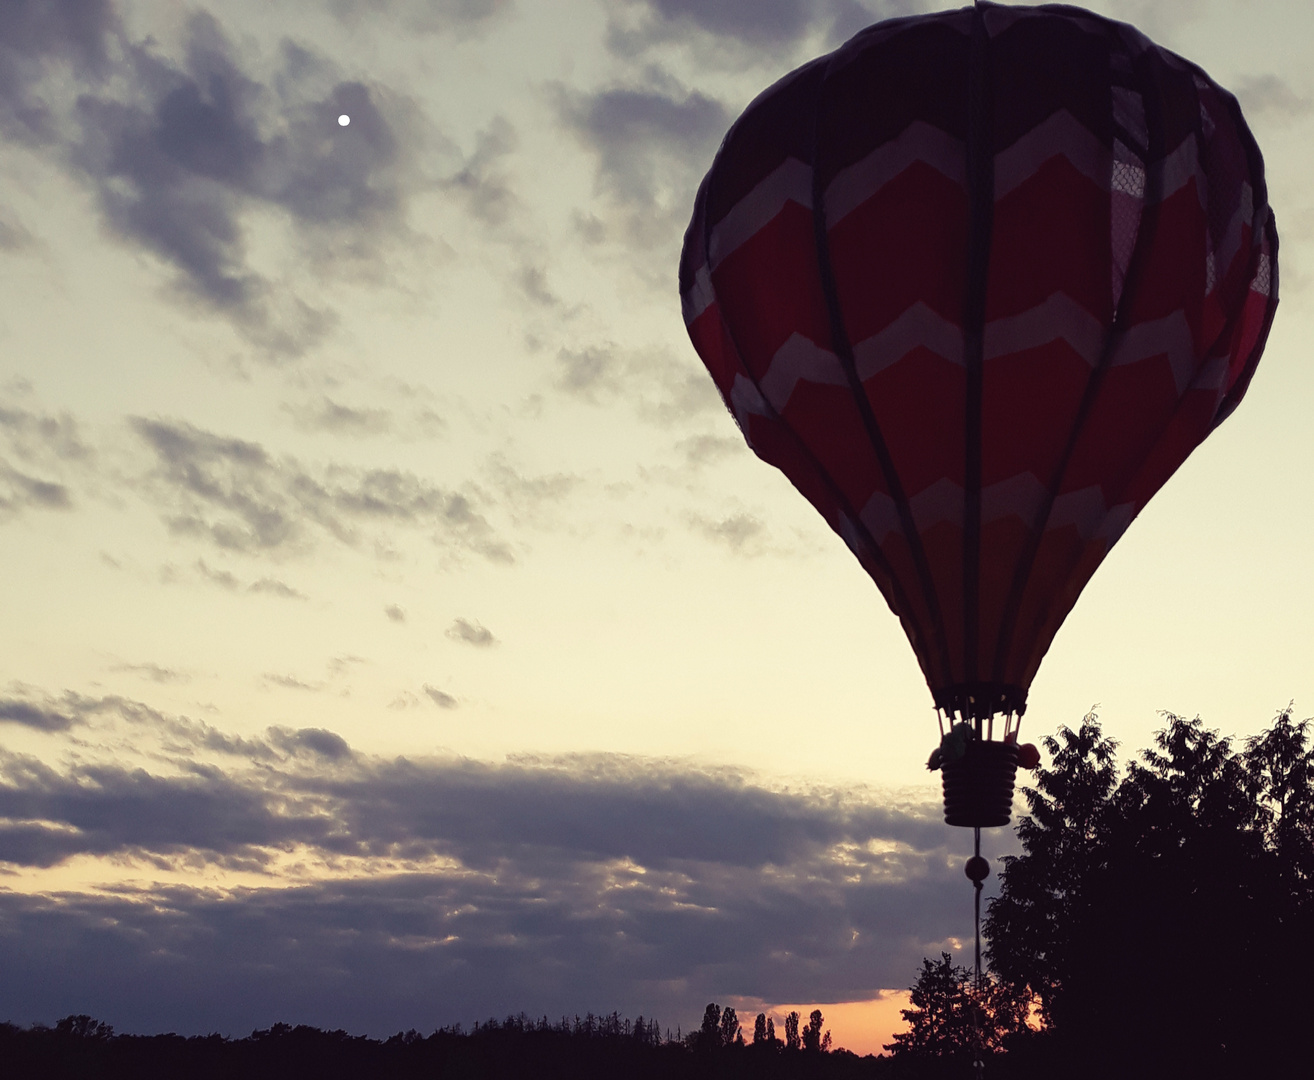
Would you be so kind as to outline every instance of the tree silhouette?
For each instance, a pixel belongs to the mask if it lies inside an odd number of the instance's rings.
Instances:
[[[726,1047],[743,1043],[739,1022],[734,1008],[727,1006],[721,1013],[719,1029],[720,1045]]]
[[[985,980],[980,991],[973,989],[971,970],[953,964],[951,955],[943,952],[938,963],[924,958],[922,969],[911,990],[911,1009],[901,1010],[901,1016],[909,1025],[907,1030],[895,1034],[892,1043],[883,1045],[894,1057],[912,1058],[955,1057],[972,1060],[980,1053],[990,1054],[1000,1049],[1009,1037],[1025,1028],[1027,1002],[1009,987],[993,979]]]
[[[753,1040],[752,1038],[753,1045],[760,1045],[768,1043],[767,1026],[767,1018],[764,1013],[759,1013],[756,1018],[754,1023]]]
[[[1244,757],[1247,768],[1259,787],[1263,829],[1267,846],[1276,854],[1286,888],[1298,893],[1309,888],[1314,879],[1314,756],[1308,751],[1310,719],[1293,722],[1289,705],[1276,719],[1269,730],[1247,741]]]
[[[831,1038],[829,1030],[823,1033],[823,1015],[820,1009],[814,1009],[810,1015],[809,1022],[801,1032],[801,1042],[804,1050],[816,1052],[829,1052],[831,1045]]]
[[[785,1016],[785,1046],[787,1050],[800,1050],[801,1044],[799,1029],[800,1014],[796,1011],[792,1011]]]
[[[1031,813],[1017,825],[1025,854],[1004,860],[1000,896],[989,905],[985,926],[991,970],[1018,996],[1034,995],[1046,1026],[1042,1043],[1074,1055],[1076,1075],[1094,1075],[1134,1060],[1140,1069],[1171,1075],[1261,1075],[1263,1066],[1278,1069],[1288,1051],[1284,1033],[1301,1029],[1314,1007],[1309,975],[1314,966],[1309,927],[1314,916],[1314,821],[1308,722],[1293,722],[1288,708],[1241,752],[1200,722],[1169,713],[1152,746],[1118,778],[1112,741],[1104,738],[1093,714],[1075,732],[1066,727],[1044,742],[1054,762],[1025,793]]]
[[[722,1046],[721,1021],[721,1009],[716,1003],[709,1003],[706,1007],[699,1032],[693,1034],[692,1041],[695,1048],[706,1051],[718,1049]]]
[[[1052,1023],[1056,999],[1069,972],[1070,931],[1085,893],[1085,885],[1097,870],[1105,840],[1101,833],[1104,812],[1117,785],[1116,742],[1102,735],[1096,715],[1088,714],[1076,732],[1066,726],[1042,740],[1053,761],[1052,768],[1038,770],[1035,788],[1023,789],[1030,811],[1015,827],[1026,854],[1004,859],[1000,895],[990,903],[983,927],[990,969],[1016,991],[1036,999],[1043,1018]]]

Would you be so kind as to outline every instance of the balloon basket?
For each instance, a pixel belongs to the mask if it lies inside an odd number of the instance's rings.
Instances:
[[[1017,763],[1017,746],[1012,743],[975,740],[968,743],[963,758],[941,766],[944,800],[945,822],[951,826],[968,827],[995,827],[1009,824],[1011,812]]]

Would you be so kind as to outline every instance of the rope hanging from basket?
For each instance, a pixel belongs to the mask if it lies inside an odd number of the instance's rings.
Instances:
[[[978,870],[986,865],[980,854],[980,826],[974,828],[974,856],[969,864],[972,868],[969,874],[974,886],[975,967],[972,1008],[974,1043],[974,1054],[973,1069],[978,1080],[984,1076],[984,1041],[982,1029],[983,1009],[980,918],[981,899],[985,874]]]

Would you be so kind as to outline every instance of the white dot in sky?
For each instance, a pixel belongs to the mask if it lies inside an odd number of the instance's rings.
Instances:
[[[350,116],[346,114],[341,114],[338,118],[338,124],[344,127],[350,125]]]

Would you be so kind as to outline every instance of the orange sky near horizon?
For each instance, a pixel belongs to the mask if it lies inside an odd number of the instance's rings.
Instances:
[[[740,999],[740,1005],[733,1002],[746,1042],[751,1042],[755,1017],[763,1012],[774,1021],[777,1038],[784,1038],[784,1018],[790,1011],[797,1011],[801,1018],[801,1025],[805,1025],[812,1010],[820,1008],[823,1014],[824,1028],[832,1033],[832,1049],[846,1049],[860,1056],[884,1054],[884,1044],[890,1043],[895,1032],[905,1030],[908,1026],[900,1011],[910,1008],[910,991],[904,990],[883,990],[880,995],[869,1000],[815,1004],[756,1004],[748,999]]]

